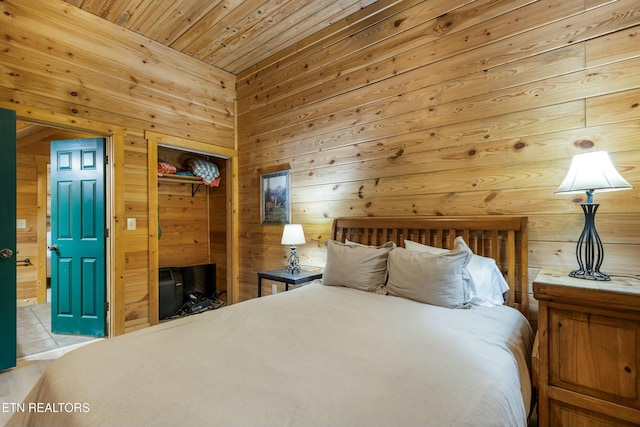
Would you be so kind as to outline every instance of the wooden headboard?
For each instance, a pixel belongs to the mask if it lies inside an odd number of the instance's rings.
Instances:
[[[462,236],[474,253],[495,259],[510,287],[504,302],[519,310],[527,317],[528,311],[528,254],[527,217],[513,216],[464,216],[454,217],[434,216],[432,217],[400,217],[396,218],[386,217],[338,218],[334,220],[332,230],[332,239],[344,242],[346,240],[369,245],[379,245],[389,241],[395,242],[397,246],[404,247],[404,239],[440,248],[451,249],[456,236]]]

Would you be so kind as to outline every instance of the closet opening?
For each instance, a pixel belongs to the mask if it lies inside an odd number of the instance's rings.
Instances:
[[[164,321],[220,308],[227,304],[228,264],[228,199],[229,159],[208,153],[158,144],[157,148],[158,172],[157,185],[158,299],[158,320]]]

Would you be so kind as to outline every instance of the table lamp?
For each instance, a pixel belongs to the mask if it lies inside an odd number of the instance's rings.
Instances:
[[[610,276],[599,271],[604,258],[603,246],[595,226],[595,216],[599,204],[593,202],[593,196],[594,192],[614,191],[631,189],[632,187],[617,171],[611,162],[607,152],[602,151],[580,154],[573,157],[567,176],[555,192],[557,194],[568,194],[586,192],[588,202],[581,204],[585,219],[584,228],[579,238],[576,249],[576,256],[579,268],[571,272],[568,276],[584,279],[605,281],[610,280]]]
[[[290,253],[286,269],[291,274],[295,274],[300,272],[301,268],[299,264],[299,259],[296,252],[296,245],[306,243],[303,229],[301,224],[286,224],[284,227],[281,244],[290,246]]]

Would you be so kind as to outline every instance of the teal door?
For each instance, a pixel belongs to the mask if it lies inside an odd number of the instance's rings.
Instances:
[[[106,323],[105,304],[106,300],[105,239],[105,197],[104,138],[75,140],[51,141],[51,247],[51,300],[52,332],[60,334],[73,334],[95,336],[104,336]]]
[[[2,201],[0,205],[0,370],[8,369],[16,365],[16,247],[16,116],[15,111],[0,109],[0,197]]]

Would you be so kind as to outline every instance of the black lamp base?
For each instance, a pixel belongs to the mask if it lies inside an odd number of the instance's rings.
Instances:
[[[568,276],[572,277],[589,280],[602,281],[607,281],[611,280],[610,276],[606,274],[599,271],[573,270]]]
[[[568,276],[583,279],[601,281],[607,281],[611,280],[610,276],[599,271],[604,258],[604,252],[602,243],[595,227],[595,216],[599,204],[593,203],[581,204],[585,218],[585,225],[576,247],[576,257],[578,262],[579,268],[571,272]]]
[[[298,258],[295,246],[291,246],[290,256],[289,256],[286,268],[286,271],[291,274],[296,274],[301,272],[301,268],[299,262],[299,258]]]

